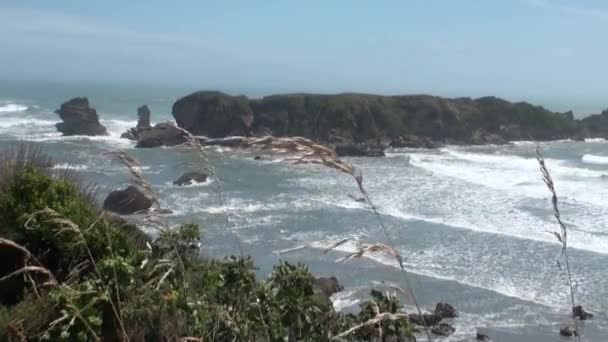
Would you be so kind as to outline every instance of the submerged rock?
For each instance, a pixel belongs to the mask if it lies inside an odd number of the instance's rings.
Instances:
[[[560,335],[565,337],[569,337],[578,336],[578,335],[577,331],[567,326],[563,326],[565,327],[560,328]]]
[[[335,148],[336,154],[341,157],[353,156],[356,157],[381,157],[385,156],[384,150],[382,147],[375,145],[371,145],[364,143],[353,143],[351,144],[344,144],[336,145]]]
[[[173,146],[182,144],[188,141],[189,137],[188,133],[169,122],[155,124],[154,127],[140,131],[138,137],[136,147],[143,148],[147,148],[163,146]]]
[[[448,303],[444,303],[440,302],[441,303],[437,303],[435,308],[434,313],[442,318],[454,318],[458,316],[456,311],[454,307]]]
[[[490,337],[487,335],[480,332],[477,332],[476,335],[476,340],[481,341],[490,341]]]
[[[441,323],[436,326],[432,327],[431,332],[438,335],[445,336],[449,336],[455,332],[455,328],[451,325],[446,323]]]
[[[137,186],[131,185],[124,189],[117,190],[113,190],[104,201],[103,205],[103,209],[109,211],[122,215],[128,215],[149,209],[155,202],[154,196],[147,190]]]
[[[133,140],[137,140],[141,132],[145,130],[151,129],[150,121],[150,117],[151,113],[147,105],[143,105],[138,108],[137,109],[138,122],[136,127],[131,128],[126,132],[121,135],[121,139],[122,138]]]
[[[208,177],[208,175],[200,172],[188,172],[179,177],[175,182],[174,180],[173,184],[182,186],[183,185],[187,185],[192,184],[192,182],[202,183],[206,181]]]
[[[108,135],[106,128],[100,124],[97,112],[89,106],[89,100],[85,97],[76,97],[62,104],[60,108],[56,112],[64,122],[56,124],[57,130],[65,136],[78,135],[90,135],[88,136],[104,135]]]

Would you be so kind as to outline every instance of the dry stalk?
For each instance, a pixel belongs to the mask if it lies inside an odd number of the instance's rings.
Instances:
[[[562,251],[561,255],[563,256],[565,261],[570,293],[571,307],[572,314],[578,339],[580,342],[580,332],[578,328],[578,322],[574,312],[575,305],[575,294],[567,248],[568,236],[568,230],[561,218],[557,194],[554,182],[547,167],[539,147],[536,147],[537,159],[543,178],[543,180],[551,194],[552,200],[553,214],[559,224],[560,230],[559,232],[551,232],[556,238],[562,246]]]

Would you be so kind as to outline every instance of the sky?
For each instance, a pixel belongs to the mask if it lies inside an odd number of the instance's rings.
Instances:
[[[386,94],[426,93],[445,96],[476,96],[493,95],[515,100],[529,100],[558,110],[595,111],[608,106],[608,1],[602,0],[311,0],[304,1],[250,0],[187,1],[143,0],[116,1],[48,0],[0,0],[0,81],[98,82],[187,86],[225,90],[253,95],[287,92],[364,92]]]

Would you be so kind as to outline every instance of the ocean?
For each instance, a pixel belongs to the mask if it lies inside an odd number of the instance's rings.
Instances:
[[[444,341],[472,341],[477,329],[493,337],[493,341],[559,341],[559,326],[569,322],[569,292],[564,272],[556,266],[562,249],[551,232],[560,230],[552,213],[550,195],[542,180],[535,152],[540,145],[556,185],[562,217],[569,229],[569,253],[576,289],[576,301],[595,315],[593,320],[581,323],[582,341],[608,341],[608,142],[601,140],[514,143],[507,146],[449,146],[435,150],[417,149],[389,150],[385,158],[348,158],[363,175],[363,183],[390,233],[390,240],[403,256],[409,280],[422,306],[430,311],[436,302],[450,302],[460,313],[453,323],[457,332]],[[392,257],[378,254],[345,262],[335,262],[365,243],[388,242],[370,208],[348,196],[358,196],[356,182],[344,174],[316,165],[293,165],[284,157],[216,147],[207,152],[221,179],[179,188],[171,183],[183,173],[206,166],[193,152],[182,148],[135,149],[133,142],[120,138],[120,134],[136,124],[136,108],[145,103],[151,108],[153,123],[172,119],[170,112],[174,100],[196,89],[94,85],[21,84],[0,84],[0,150],[12,148],[23,142],[37,146],[54,157],[57,169],[72,169],[85,183],[94,185],[100,202],[113,189],[125,186],[130,180],[125,168],[102,155],[104,151],[122,149],[142,163],[144,176],[152,183],[162,206],[174,212],[162,218],[169,224],[196,222],[203,228],[203,253],[216,257],[239,253],[239,246],[255,259],[263,278],[280,258],[307,263],[315,275],[337,277],[346,289],[332,297],[337,310],[353,311],[367,297],[371,288],[386,289],[380,282],[404,283],[403,275]],[[54,112],[64,101],[76,96],[87,96],[111,135],[100,137],[62,137],[53,125],[61,120]],[[345,239],[349,240],[334,250],[324,254],[325,248]]]

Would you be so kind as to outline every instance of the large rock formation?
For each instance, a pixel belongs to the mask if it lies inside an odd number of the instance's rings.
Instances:
[[[64,122],[55,124],[57,128],[64,136],[77,135],[88,135],[92,136],[97,135],[107,135],[107,131],[105,127],[100,124],[98,116],[95,110],[89,106],[89,100],[85,97],[76,97],[62,104],[60,108],[56,112]]]
[[[177,127],[172,122],[166,122],[162,123],[159,123],[152,127],[138,132],[136,147],[145,148],[164,146],[173,146],[182,144],[188,141],[189,137],[188,133]]]
[[[149,209],[155,202],[154,196],[147,190],[137,186],[131,185],[124,189],[117,190],[113,190],[104,201],[103,205],[103,209],[112,212],[122,215],[127,215],[143,211]]]
[[[393,142],[394,146],[417,147],[434,147],[441,143],[472,144],[498,144],[513,140],[554,140],[574,137],[579,131],[579,121],[574,119],[571,112],[557,113],[524,102],[513,103],[494,97],[452,99],[423,95],[397,96],[385,96],[349,93],[333,95],[300,94],[275,95],[250,100],[243,96],[231,96],[218,92],[203,91],[190,94],[180,99],[174,104],[172,112],[178,125],[195,134],[217,137],[223,137],[235,134],[243,135],[270,134],[277,136],[302,136],[322,142],[340,144],[358,143],[375,144],[379,141]],[[599,131],[608,133],[608,125]],[[608,124],[608,114],[601,114],[605,116]]]
[[[138,120],[136,127],[131,128],[126,132],[121,135],[121,139],[122,138],[133,140],[137,140],[141,132],[152,128],[150,124],[150,117],[151,113],[147,105],[144,105],[137,108],[137,112]]]
[[[253,112],[246,97],[242,96],[231,96],[218,92],[210,91],[197,92],[178,100],[173,106],[172,111],[178,125],[193,134],[197,134],[215,138],[236,135],[245,135],[249,132],[253,119]]]

